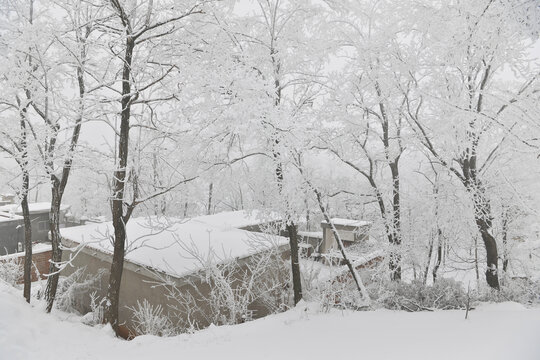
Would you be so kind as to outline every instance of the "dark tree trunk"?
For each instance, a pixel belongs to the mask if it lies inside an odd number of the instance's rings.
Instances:
[[[78,144],[84,113],[84,100],[85,92],[84,71],[82,61],[77,68],[77,78],[79,89],[79,114],[74,127],[70,142],[69,151],[63,165],[61,178],[59,179],[55,174],[51,174],[51,206],[49,220],[49,227],[51,236],[52,254],[48,280],[45,295],[47,303],[46,312],[50,313],[53,307],[57,290],[60,270],[56,264],[61,263],[62,256],[60,226],[60,211],[62,199],[71,171],[73,160],[73,155]],[[84,38],[77,33],[79,43],[84,43],[89,35],[88,30]],[[81,59],[86,59],[86,50],[83,44],[81,50]],[[53,164],[49,164],[52,173]]]
[[[503,253],[503,271],[506,272],[508,267],[509,260],[508,241],[508,229],[509,215],[507,210],[504,210],[502,216],[502,231]]]
[[[126,39],[122,80],[121,121],[118,148],[117,170],[114,172],[113,181],[113,192],[111,208],[112,212],[112,221],[114,229],[114,249],[111,267],[107,297],[108,302],[104,314],[104,321],[112,326],[118,335],[119,326],[118,315],[120,290],[125,251],[126,231],[126,225],[129,220],[129,216],[124,215],[124,208],[123,208],[129,145],[130,115],[131,105],[132,100],[131,96],[131,67],[133,51],[135,46],[135,41],[129,33]]]
[[[492,227],[492,215],[490,203],[485,193],[485,189],[482,182],[478,177],[476,149],[478,145],[478,135],[474,130],[474,120],[471,124],[471,130],[468,132],[471,143],[470,147],[465,150],[460,163],[462,168],[463,174],[462,181],[471,196],[473,203],[475,221],[486,250],[487,269],[485,274],[488,285],[495,289],[499,290],[498,271],[498,258],[497,245],[495,240],[491,233]],[[481,97],[478,103],[481,104]]]
[[[496,242],[494,238],[490,233],[490,229],[491,227],[486,220],[482,217],[477,217],[476,222],[480,232],[486,251],[487,269],[485,274],[486,276],[486,280],[489,286],[495,289],[499,290],[498,269],[498,255]]]
[[[442,232],[439,227],[438,232],[438,236],[437,255],[436,259],[432,272],[433,281],[435,284],[437,277],[437,273],[440,266],[442,257],[443,249],[442,236]]]
[[[384,97],[379,83],[376,81],[374,85],[379,101],[379,107],[382,131],[382,141],[384,148],[385,156],[391,173],[392,181],[392,212],[390,233],[387,226],[388,237],[390,245],[389,266],[391,280],[396,281],[401,280],[401,255],[399,251],[401,243],[401,220],[400,197],[399,159],[403,150],[401,144],[400,132],[401,130],[401,125],[397,125],[397,134],[395,134],[395,139],[400,149],[400,154],[392,158],[391,151],[391,145],[390,120],[387,113],[385,104],[383,100]],[[378,202],[382,202],[382,198]],[[383,218],[386,216],[383,213]]]
[[[45,297],[47,302],[46,312],[50,313],[52,309],[56,295],[59,277],[59,270],[58,265],[61,261],[62,257],[61,242],[61,238],[59,225],[60,221],[60,208],[62,195],[59,192],[59,184],[53,182],[51,206],[49,220],[49,228],[51,236],[52,253],[47,284]]]
[[[429,268],[431,261],[434,245],[434,240],[432,235],[429,244],[428,251],[427,260],[422,280],[424,285],[427,283],[427,279],[429,271]]]
[[[497,246],[495,238],[491,235],[492,223],[491,208],[488,200],[483,192],[483,189],[478,181],[475,181],[475,186],[469,186],[468,189],[472,194],[474,206],[474,211],[475,221],[486,250],[486,255],[487,269],[485,274],[488,285],[493,288],[499,290],[498,269],[498,255]]]
[[[208,193],[208,202],[207,211],[207,215],[211,215],[212,213],[212,206],[213,188],[213,183],[210,183]]]
[[[31,291],[31,281],[32,259],[32,233],[30,215],[28,203],[29,177],[28,171],[23,169],[23,179],[21,192],[22,194],[21,206],[23,215],[25,240],[24,239],[25,247],[25,258],[23,280],[24,284],[23,295],[27,302],[30,303]]]
[[[291,257],[291,266],[293,286],[294,296],[294,304],[297,304],[302,298],[302,292],[301,277],[299,263],[298,243],[297,226],[292,222],[286,226],[289,238]]]
[[[22,172],[21,197],[21,205],[23,216],[25,240],[25,260],[23,278],[24,287],[23,290],[23,295],[28,303],[30,302],[31,292],[31,280],[32,258],[32,235],[31,222],[28,201],[28,197],[30,185],[30,179],[28,159],[28,150],[26,120],[27,122],[27,106],[19,110],[20,120],[21,140],[19,145],[21,152],[21,159],[16,159]],[[33,8],[31,3],[30,11],[32,15]],[[17,98],[19,104],[21,103]]]
[[[392,236],[389,238],[391,246],[395,248],[390,252],[390,260],[389,267],[390,265],[391,278],[393,281],[397,281],[401,280],[401,255],[399,252],[399,247],[401,244],[401,221],[400,198],[400,183],[398,163],[398,159],[397,159],[389,164],[392,177],[392,213]]]
[[[293,284],[294,300],[295,305],[303,298],[298,253],[298,247],[297,228],[294,222],[288,220],[287,226],[290,248],[291,258],[292,280]],[[277,51],[271,46],[270,55],[274,70],[274,87],[275,91],[274,106],[279,107],[281,100],[281,84],[279,76],[281,67],[280,62],[277,56]],[[275,172],[279,193],[283,198],[283,184],[284,180],[283,167],[280,158],[280,154],[277,148],[280,141],[279,136],[276,132],[276,137],[274,141],[275,146],[273,150],[273,156],[276,162],[276,167]],[[288,209],[289,205],[286,199],[285,200]]]
[[[291,259],[292,279],[295,305],[303,298],[300,271],[298,248],[297,225],[292,221],[288,221],[286,228],[288,233],[290,248]],[[275,173],[276,175],[279,193],[282,195],[284,178],[282,165],[279,161],[279,153],[274,152],[274,157],[277,162]]]
[[[114,240],[114,250],[110,273],[107,297],[108,303],[105,310],[104,319],[105,322],[111,324],[116,333],[118,333],[119,327],[118,310],[119,312],[119,301],[121,281],[122,276],[125,251],[125,244],[126,236],[125,225],[122,218],[122,214],[118,215],[118,208],[114,204],[117,200],[113,200],[113,222],[115,239]]]

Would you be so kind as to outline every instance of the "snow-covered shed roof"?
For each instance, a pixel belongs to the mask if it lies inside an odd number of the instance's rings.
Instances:
[[[238,211],[229,211],[218,213],[211,215],[200,216],[192,218],[192,219],[209,225],[221,227],[240,228],[264,224],[270,222],[280,220],[279,216],[275,213],[265,213],[259,210],[240,210]]]
[[[363,226],[370,225],[371,223],[370,221],[358,220],[351,219],[337,218],[333,218],[329,220],[335,225],[342,226],[360,227]],[[321,222],[324,224],[328,224],[328,222],[324,221]]]
[[[40,202],[38,203],[29,203],[29,209],[30,213],[36,213],[49,212],[51,207],[50,203],[46,202]],[[22,214],[22,209],[20,204],[10,204],[8,205],[0,206],[0,212],[4,212],[18,214]],[[72,206],[63,204],[61,207],[61,211],[66,211]]]
[[[23,217],[21,216],[15,215],[11,213],[7,212],[1,212],[0,210],[0,222],[4,222],[15,221],[23,220]]]
[[[127,243],[125,259],[129,262],[158,270],[174,276],[179,277],[200,269],[204,266],[193,256],[195,252],[201,259],[214,263],[223,263],[235,258],[241,258],[251,255],[278,245],[287,244],[287,239],[279,236],[257,233],[221,226],[214,226],[203,223],[195,219],[182,220],[151,217],[152,218],[132,218],[127,225]],[[112,239],[114,231],[111,221],[61,229],[61,233],[64,238],[107,253],[112,254],[113,250]]]
[[[50,243],[33,243],[32,246],[32,254],[34,255],[52,250],[51,245]],[[16,259],[25,255],[25,251],[21,251],[23,252],[16,252],[11,254],[5,255],[0,256],[0,261],[4,261],[12,259]]]

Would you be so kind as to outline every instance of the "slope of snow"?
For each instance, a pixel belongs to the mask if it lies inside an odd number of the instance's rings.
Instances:
[[[537,338],[540,331],[540,309],[526,309],[517,303],[508,303],[483,305],[469,314],[469,320],[464,320],[464,311],[445,311],[410,313],[383,310],[368,312],[332,311],[328,313],[317,313],[313,304],[300,303],[296,308],[288,312],[236,326],[212,327],[194,334],[167,338],[142,336],[128,342],[114,338],[109,327],[93,328],[81,324],[78,317],[57,312],[47,316],[39,306],[33,307],[25,303],[20,292],[0,283],[0,359],[55,359],[146,359],[173,358],[209,360],[221,359],[296,359],[323,360],[344,358],[351,359],[454,359],[495,360],[501,359],[540,360],[540,343]]]
[[[173,275],[179,276],[199,269],[202,265],[193,255],[195,254],[202,259],[217,263],[231,259],[246,256],[275,245],[286,244],[288,239],[280,237],[230,228],[213,226],[194,220],[177,220],[154,218],[132,218],[127,225],[127,243],[125,260],[138,264],[151,267]],[[96,223],[61,229],[61,233],[64,238],[107,253],[113,253],[111,237],[114,233],[112,222]]]

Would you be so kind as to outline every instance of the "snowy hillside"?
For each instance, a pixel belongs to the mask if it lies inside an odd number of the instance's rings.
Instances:
[[[18,291],[2,284],[0,288],[0,359],[139,359],[162,358],[207,359],[297,359],[322,360],[344,358],[383,359],[505,359],[536,360],[540,358],[540,309],[527,309],[516,303],[483,305],[470,313],[469,320],[464,320],[464,311],[444,311],[411,313],[383,310],[367,312],[332,311],[328,313],[318,313],[314,305],[302,303],[292,311],[236,326],[213,327],[197,333],[169,338],[142,336],[130,341],[116,339],[110,328],[92,328],[82,324],[77,316],[57,312],[49,317],[38,308],[26,304]]]

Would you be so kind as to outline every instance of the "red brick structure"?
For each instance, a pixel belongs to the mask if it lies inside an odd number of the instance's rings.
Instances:
[[[33,266],[32,265],[31,281],[38,281],[38,273],[41,279],[46,279],[45,274],[48,274],[49,270],[50,261],[52,254],[52,250],[43,250],[37,252],[33,254],[32,258]],[[25,261],[24,257],[24,253],[16,253],[18,254],[9,255],[0,259],[0,261],[14,261],[20,265],[22,270],[24,266]],[[22,274],[20,279],[18,281],[19,284],[23,283]]]

